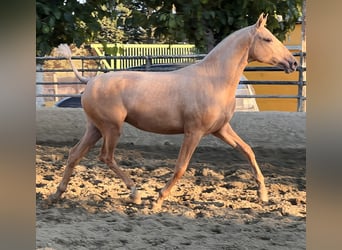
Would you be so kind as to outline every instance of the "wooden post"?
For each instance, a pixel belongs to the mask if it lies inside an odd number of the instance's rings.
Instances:
[[[37,107],[41,107],[45,106],[45,102],[44,97],[36,97],[36,105]],[[36,72],[36,82],[43,82],[44,80],[44,73],[42,72]],[[43,94],[44,90],[43,85],[36,85],[36,95],[38,95]],[[36,66],[36,70],[42,70],[43,68],[43,64],[39,63],[37,63]]]
[[[54,84],[54,94],[57,95],[58,95],[58,80],[55,72],[53,75],[53,81],[57,84]],[[56,102],[60,99],[59,98],[55,96],[54,99],[55,103]]]
[[[303,0],[302,11],[302,40],[302,53],[306,54],[306,0]],[[306,68],[306,56],[303,56],[302,61],[302,67],[305,68]],[[302,106],[302,110],[300,111],[306,112],[306,100],[304,100]],[[306,86],[303,86],[302,94],[305,98],[306,96]],[[306,70],[302,72],[303,76],[303,82],[306,82]]]

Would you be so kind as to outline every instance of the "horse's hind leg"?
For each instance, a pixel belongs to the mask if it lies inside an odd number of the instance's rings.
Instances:
[[[80,161],[82,158],[101,137],[101,133],[92,123],[88,121],[86,131],[80,141],[70,150],[65,170],[64,171],[63,177],[55,193],[49,196],[48,200],[50,203],[57,201],[60,197],[65,191],[66,189],[74,168]]]
[[[263,202],[267,202],[268,201],[268,197],[266,188],[264,182],[264,176],[263,176],[261,171],[255,158],[255,155],[253,151],[250,146],[241,139],[235,132],[228,123],[217,132],[212,135],[214,135],[230,145],[234,148],[237,148],[245,154],[251,165],[253,174],[256,181],[258,185],[258,195],[259,199]]]
[[[103,137],[104,141],[103,144],[99,158],[102,162],[106,163],[111,170],[124,182],[127,187],[131,192],[130,197],[134,203],[139,204],[141,203],[141,198],[139,193],[134,182],[133,181],[129,176],[118,167],[114,158],[114,151],[120,136],[120,128],[109,128],[104,130],[103,133]]]

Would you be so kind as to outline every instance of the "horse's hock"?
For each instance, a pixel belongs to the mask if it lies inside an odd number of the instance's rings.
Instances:
[[[306,112],[271,112],[235,112],[231,122],[233,128],[251,147],[274,148],[306,148],[306,143],[305,129],[306,127]],[[37,143],[56,143],[75,144],[82,136],[85,130],[86,120],[83,109],[75,108],[37,108],[36,113],[36,139]],[[136,145],[161,145],[166,144],[181,145],[183,135],[162,135],[139,130],[130,125],[125,123],[122,135],[120,139],[120,143],[132,143]],[[222,146],[227,147],[227,145],[210,135],[205,137],[201,141],[200,146],[209,146],[213,147]]]

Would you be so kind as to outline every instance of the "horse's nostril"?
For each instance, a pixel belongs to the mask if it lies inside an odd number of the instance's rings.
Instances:
[[[295,70],[296,69],[298,64],[296,60],[293,61],[288,64],[290,64],[290,68],[293,70]]]

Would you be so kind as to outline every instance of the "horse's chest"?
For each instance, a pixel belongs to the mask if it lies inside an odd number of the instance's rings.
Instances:
[[[229,121],[233,115],[233,114],[235,110],[236,103],[236,99],[234,98],[229,98],[229,99],[225,101],[225,103],[220,106],[221,108],[221,114],[226,121]]]
[[[222,126],[230,121],[233,115],[233,110],[225,110],[224,112],[223,110],[221,117],[220,116],[219,120]]]
[[[219,107],[221,108],[216,107],[208,110],[207,111],[202,117],[202,123],[201,123],[203,127],[207,132],[207,133],[211,133],[218,130],[222,127],[227,123],[229,122],[233,114],[232,110],[224,107]]]

